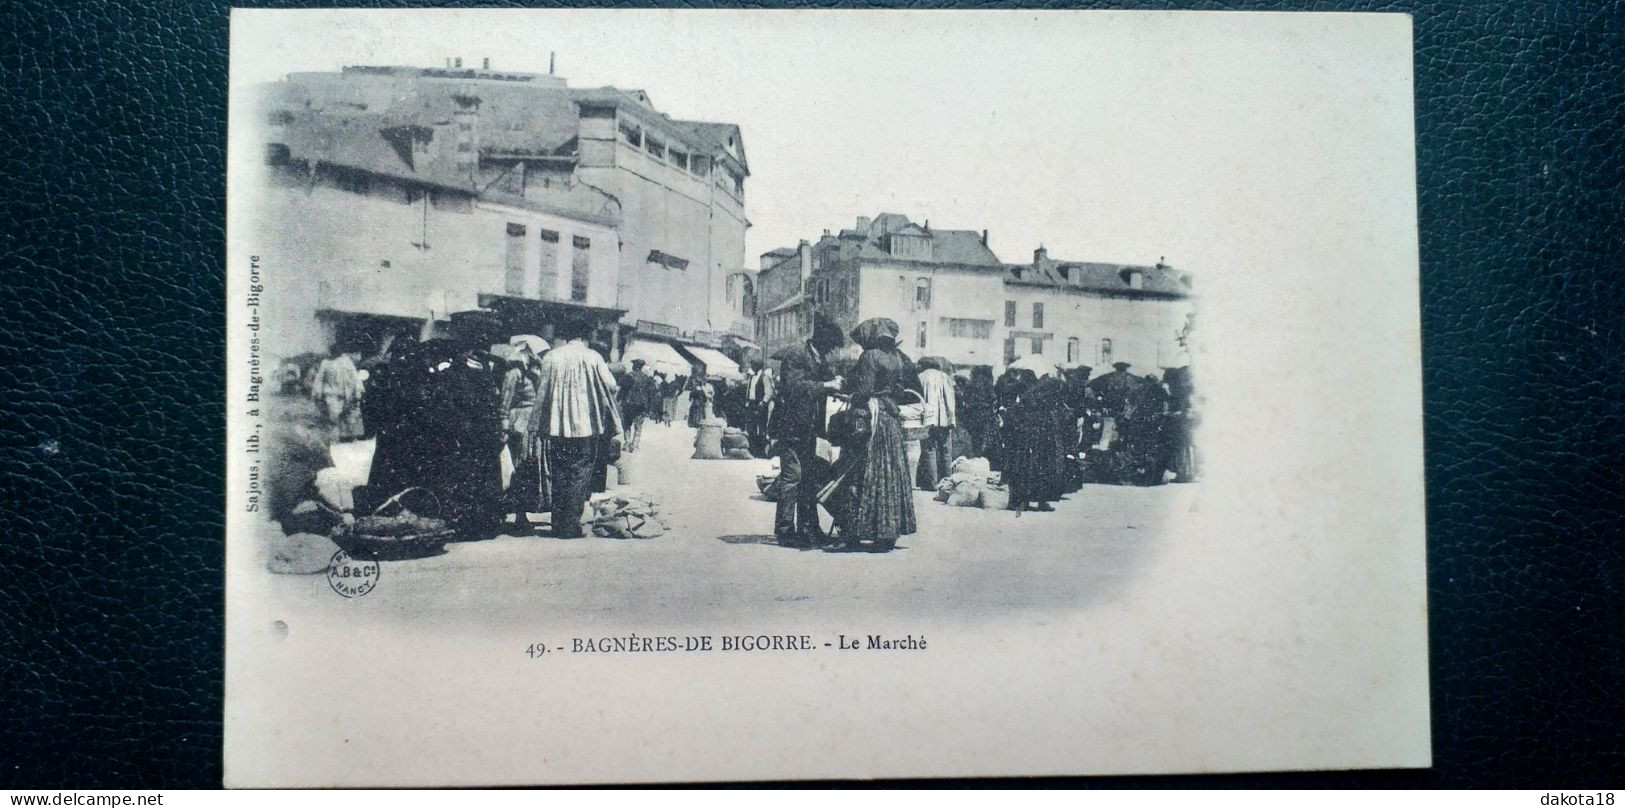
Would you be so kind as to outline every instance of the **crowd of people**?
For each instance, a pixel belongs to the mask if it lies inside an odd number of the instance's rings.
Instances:
[[[307,495],[316,471],[330,463],[338,445],[368,437],[375,440],[365,484],[353,490],[353,508],[359,515],[407,493],[413,506],[445,519],[466,539],[493,535],[511,514],[516,532],[532,530],[527,514],[550,513],[552,536],[571,539],[583,535],[581,516],[591,495],[607,489],[608,469],[624,451],[637,451],[645,421],[652,417],[669,423],[684,381],[649,374],[640,360],[619,371],[612,370],[603,346],[588,344],[594,326],[580,322],[557,325],[553,343],[532,334],[511,337],[505,357],[486,348],[447,338],[392,338],[365,360],[355,345],[337,344],[329,358],[291,360],[279,372],[285,405],[306,436],[282,435],[278,467],[281,508],[270,509],[274,518],[284,517],[288,504]],[[300,399],[314,405],[311,417],[301,416]],[[289,446],[308,444],[309,451],[295,453]]]
[[[1018,363],[996,379],[985,365],[960,371],[946,357],[911,358],[899,349],[897,323],[883,317],[865,321],[849,333],[820,313],[805,344],[779,354],[776,374],[757,358],[746,359],[742,379],[708,379],[698,368],[688,377],[654,372],[640,359],[612,367],[604,346],[589,344],[590,323],[558,325],[554,344],[531,334],[512,337],[505,357],[449,339],[395,340],[366,360],[354,346],[336,346],[331,355],[305,362],[281,379],[285,389],[302,389],[331,442],[376,438],[366,484],[353,492],[358,513],[408,491],[428,492],[434,510],[466,535],[493,535],[511,515],[516,533],[533,531],[527,515],[550,512],[552,536],[581,537],[581,515],[592,493],[606,491],[609,468],[623,452],[637,452],[647,420],[671,426],[686,395],[690,427],[720,419],[746,433],[752,456],[779,458],[774,533],[781,546],[884,553],[917,528],[913,490],[932,490],[951,473],[956,458],[985,458],[1008,490],[1010,510],[1043,511],[1087,482],[1146,485],[1195,479],[1198,461],[1191,441],[1196,399],[1188,368],[1169,368],[1162,377],[1135,374],[1125,361],[1095,379],[1089,367],[1056,368],[1042,374]],[[849,338],[861,351],[854,361],[844,349]],[[821,524],[820,509],[832,515],[829,531]],[[839,451],[820,455],[820,440]]]
[[[985,457],[1010,491],[1009,508],[1017,512],[1054,510],[1053,504],[1087,482],[1148,485],[1195,480],[1197,468],[1191,437],[1196,420],[1195,393],[1188,367],[1168,369],[1164,378],[1133,374],[1125,361],[1096,379],[1087,366],[1059,367],[1041,375],[1032,368],[1013,367],[996,379],[985,365],[959,374],[945,357],[910,358],[898,348],[898,325],[885,317],[864,321],[849,336],[863,351],[846,376],[833,358],[847,339],[833,320],[819,314],[806,344],[779,355],[781,376],[770,403],[767,429],[780,462],[775,530],[779,544],[792,547],[885,552],[916,528],[912,489],[933,490],[960,457]],[[816,450],[820,438],[840,449],[833,466],[822,461]],[[820,505],[833,516],[832,530],[825,531],[820,521]],[[826,400],[843,401],[843,409],[826,419]]]

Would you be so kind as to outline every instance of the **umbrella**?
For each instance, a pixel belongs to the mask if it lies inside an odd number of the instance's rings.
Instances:
[[[1057,363],[1035,354],[1031,354],[1019,358],[1009,364],[1006,369],[1013,370],[1030,370],[1040,377],[1057,374]]]

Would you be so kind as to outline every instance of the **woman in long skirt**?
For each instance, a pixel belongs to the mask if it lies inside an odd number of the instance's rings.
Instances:
[[[1027,377],[1014,380],[1009,390],[1015,394],[1015,404],[1007,411],[1008,437],[1003,478],[1010,491],[1009,509],[1020,512],[1026,510],[1053,511],[1051,503],[1063,497],[1066,481],[1067,423],[1070,412],[1065,405],[1065,389],[1060,380],[1050,377],[1033,380],[1031,371],[1019,371]]]
[[[842,483],[848,490],[835,520],[845,549],[867,549],[873,552],[889,552],[900,537],[915,534],[917,526],[913,500],[913,474],[906,457],[898,402],[919,393],[918,375],[913,363],[897,349],[898,326],[890,319],[878,318],[861,323],[851,336],[865,350],[854,367],[846,388],[851,396],[851,407],[867,409],[870,426],[868,438],[857,446],[843,448],[842,465],[847,471]]]
[[[688,415],[688,426],[697,428],[705,421],[712,417],[711,406],[711,399],[714,393],[714,387],[707,381],[697,376],[690,389],[690,407]]]

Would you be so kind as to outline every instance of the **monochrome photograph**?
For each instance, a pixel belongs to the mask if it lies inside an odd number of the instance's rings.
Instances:
[[[1419,315],[1410,21],[1402,15],[1093,12],[236,10],[232,16],[227,246],[228,427],[226,773],[228,786],[447,786],[1109,774],[1427,767],[1429,748]]]

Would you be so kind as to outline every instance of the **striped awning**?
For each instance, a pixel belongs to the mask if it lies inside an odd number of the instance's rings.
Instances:
[[[708,376],[735,379],[744,378],[737,364],[719,351],[714,349],[695,345],[684,345],[684,350],[693,356],[704,365]]]
[[[654,371],[666,373],[671,376],[689,376],[692,372],[691,365],[670,345],[661,341],[633,339],[625,348],[622,354],[621,361],[629,366],[634,359],[641,359],[648,363]]]

